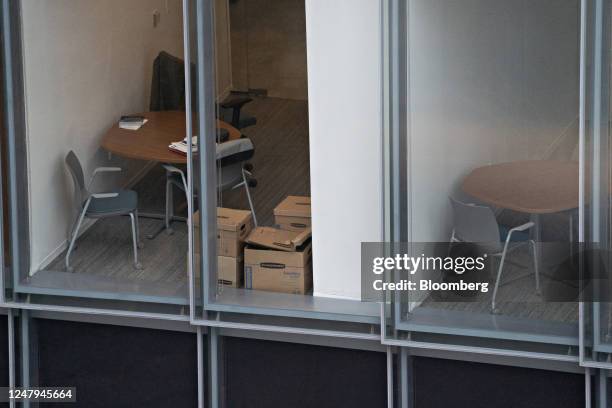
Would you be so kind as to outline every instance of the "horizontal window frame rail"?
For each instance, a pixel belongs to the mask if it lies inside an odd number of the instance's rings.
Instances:
[[[67,306],[16,302],[10,301],[0,303],[0,307],[15,310],[27,310],[47,312],[55,312],[88,315],[108,316],[115,317],[163,320],[185,322],[189,322],[189,316],[185,314],[171,314],[150,312],[132,311],[117,309],[112,309],[90,308],[79,306]]]
[[[575,326],[575,335],[570,335],[566,336],[559,334],[542,334],[535,332],[524,332],[516,330],[504,330],[496,329],[444,326],[436,324],[417,323],[403,320],[395,324],[395,329],[402,332],[420,332],[425,333],[475,337],[487,338],[499,340],[505,340],[527,342],[534,342],[577,347],[579,344],[579,322],[572,323],[568,323],[567,326]],[[536,326],[538,326],[539,321],[535,320],[531,322],[527,319],[517,319],[517,323],[521,323],[526,325],[532,323]],[[469,319],[472,314],[467,312],[460,312],[465,315],[465,319]],[[495,316],[496,319],[505,318],[502,314],[501,316]],[[507,323],[513,323],[510,317]],[[548,323],[546,320],[541,322]]]

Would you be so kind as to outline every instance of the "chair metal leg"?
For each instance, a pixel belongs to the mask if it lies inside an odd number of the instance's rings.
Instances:
[[[257,228],[258,224],[254,207],[248,184],[248,180],[247,175],[251,175],[248,171],[243,168],[241,171],[242,173],[242,177],[250,209],[252,213],[254,225]]]
[[[173,232],[171,225],[171,218],[174,214],[174,210],[173,205],[174,205],[173,194],[173,186],[171,181],[167,179],[166,186],[166,201],[165,222],[165,226],[167,234],[172,234]]]
[[[501,257],[499,266],[496,280],[492,297],[491,309],[491,313],[495,314],[499,314],[500,312],[498,308],[496,308],[496,298],[499,286],[501,279],[503,267],[506,255],[506,249],[505,247]]]
[[[173,189],[172,182],[167,179],[166,184],[165,209],[164,220],[164,224],[161,226],[154,232],[148,235],[147,234],[147,239],[152,240],[156,238],[159,234],[165,230],[169,235],[173,235],[173,230],[171,227],[171,223],[172,217],[174,213],[173,204]]]
[[[138,247],[137,224],[137,218],[136,218],[134,213],[130,213],[131,222],[132,230],[133,248],[134,254],[134,265],[135,269],[142,269],[142,265],[138,260]]]
[[[134,213],[136,221],[136,234],[138,246],[139,250],[140,249],[144,248],[144,244],[141,240],[140,238],[140,234],[139,219],[138,211],[137,209]]]
[[[532,249],[533,258],[534,270],[535,278],[536,290],[536,294],[539,295],[541,294],[540,286],[539,267],[538,257],[537,246],[536,242],[534,240],[530,240],[530,242]]]
[[[72,232],[68,249],[66,253],[65,260],[65,264],[67,272],[74,272],[74,268],[70,266],[70,255],[74,248],[75,242],[78,236],[78,233],[86,212],[86,208],[83,208],[79,216],[76,226]]]

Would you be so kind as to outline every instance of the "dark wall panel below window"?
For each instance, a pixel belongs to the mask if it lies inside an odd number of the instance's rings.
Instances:
[[[49,404],[53,408],[64,406],[70,408],[85,407],[90,408],[127,407],[197,407],[197,361],[196,334],[148,329],[35,319],[39,348],[38,354],[39,380],[40,386],[77,386],[77,403]]]
[[[386,355],[381,353],[286,343],[235,338],[224,338],[226,397],[226,407],[237,408],[257,407],[268,408],[293,408],[386,407]]]
[[[4,387],[8,386],[9,382],[9,373],[8,350],[8,319],[6,315],[0,315],[0,386]]]
[[[459,407],[482,408],[577,408],[585,406],[584,375],[515,367],[416,357],[413,361],[413,372],[415,408],[436,408]]]

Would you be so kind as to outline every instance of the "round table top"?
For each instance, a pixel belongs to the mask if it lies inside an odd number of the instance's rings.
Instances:
[[[471,196],[491,205],[498,207],[531,214],[542,214],[559,212],[577,208],[579,196],[579,166],[577,161],[534,160],[532,161],[520,161],[503,163],[476,168],[465,179],[462,186],[463,191]]]
[[[121,129],[117,123],[104,135],[101,145],[105,150],[126,158],[160,162],[174,164],[184,164],[188,161],[185,155],[169,150],[168,146],[173,142],[181,141],[186,134],[185,112],[177,111],[161,111],[157,112],[147,112],[138,114],[147,118],[148,122],[137,131]],[[227,123],[217,119],[217,127],[228,130],[230,140],[241,138],[240,131]]]

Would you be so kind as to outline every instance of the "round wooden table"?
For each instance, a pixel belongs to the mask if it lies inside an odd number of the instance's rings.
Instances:
[[[187,156],[170,150],[168,147],[171,143],[183,140],[186,135],[186,117],[185,112],[177,111],[160,111],[136,114],[143,116],[149,121],[137,130],[131,130],[121,129],[117,123],[104,135],[101,145],[107,151],[125,158],[159,162],[165,164],[187,164]],[[241,135],[240,131],[224,121],[217,120],[217,129],[226,129],[229,134],[228,140],[240,139]],[[140,212],[139,217],[145,218],[164,219],[166,214]],[[157,231],[147,237],[153,240],[165,227],[165,222]],[[186,222],[186,217],[172,216],[172,221]]]
[[[579,162],[570,161],[534,160],[503,163],[481,167],[474,170],[465,178],[462,188],[465,193],[486,203],[494,206],[530,214],[538,214],[555,213],[573,209],[578,207],[579,192]]]
[[[125,158],[153,161],[170,164],[186,164],[187,157],[176,152],[171,151],[168,147],[171,143],[183,140],[186,135],[185,112],[175,111],[162,111],[158,112],[149,112],[137,114],[147,118],[148,122],[137,131],[121,129],[117,123],[104,135],[101,145],[107,151]],[[217,119],[217,128],[226,129],[229,134],[229,141],[242,137],[240,131],[229,124]]]
[[[532,230],[532,237],[536,242],[541,243],[541,215],[566,211],[577,208],[579,200],[579,163],[574,161],[532,160],[534,161],[520,161],[503,163],[476,168],[464,180],[462,188],[465,193],[485,203],[501,208],[508,209],[529,214],[534,226]],[[570,214],[570,242],[572,239],[572,219]],[[541,268],[541,259],[537,257],[536,261]]]

